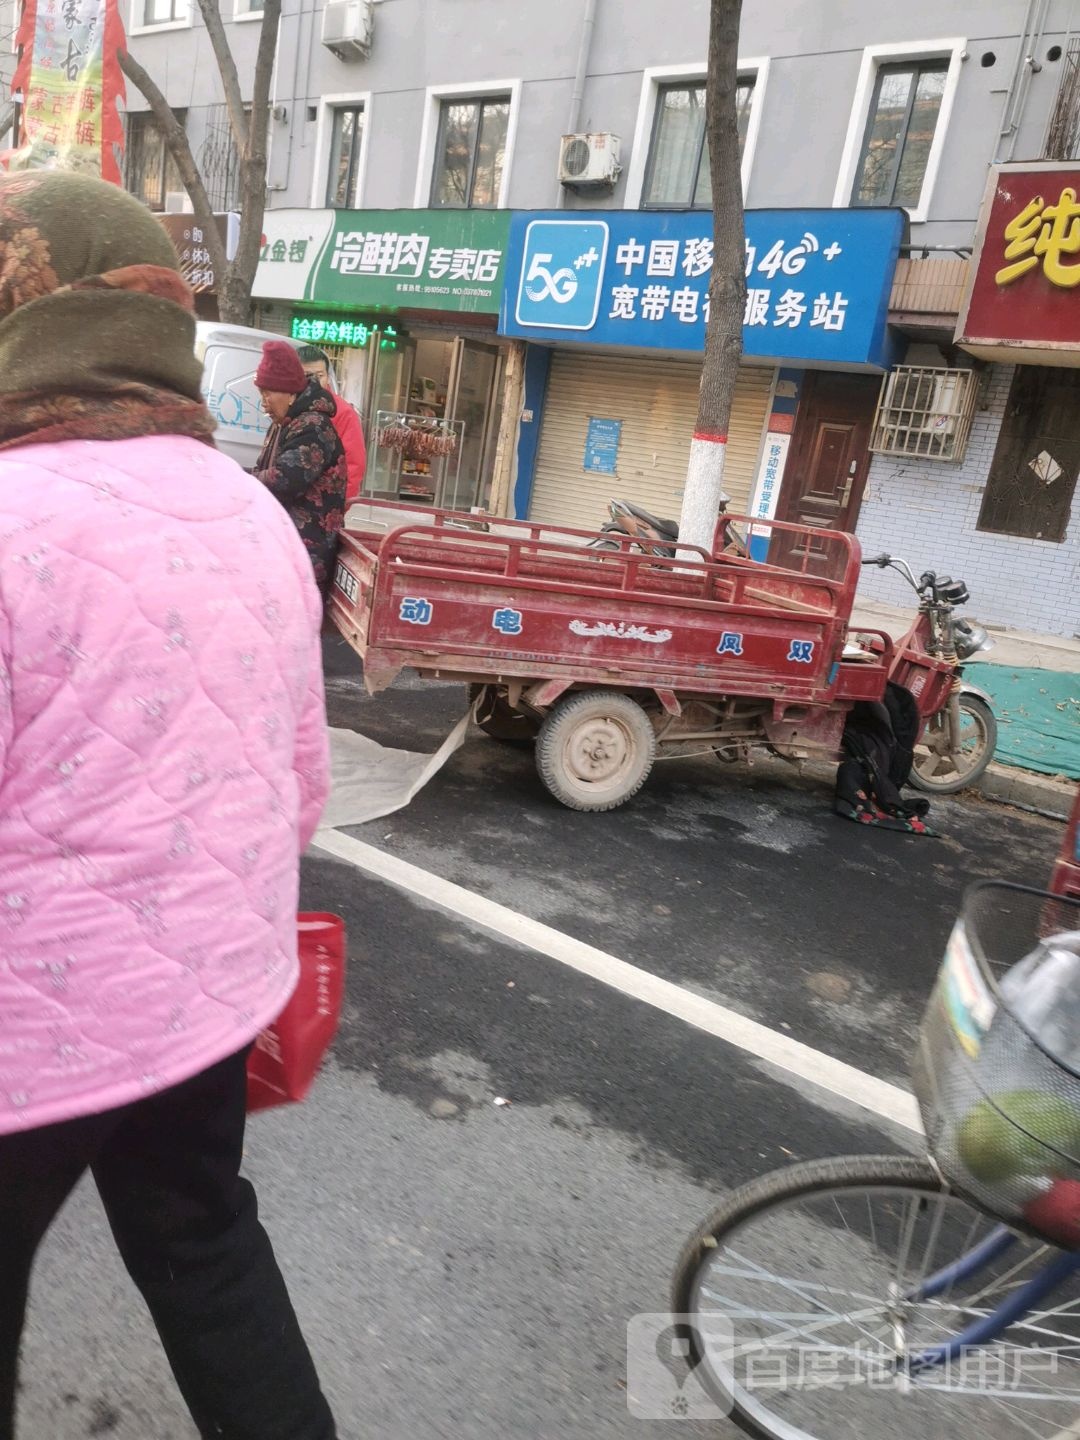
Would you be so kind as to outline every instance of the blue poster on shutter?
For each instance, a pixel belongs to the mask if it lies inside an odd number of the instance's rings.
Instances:
[[[616,475],[618,450],[622,426],[621,420],[590,417],[587,430],[583,468],[587,472]]]
[[[524,212],[513,215],[499,328],[504,335],[551,342],[689,351],[703,351],[713,253],[712,216],[706,212],[611,211],[573,214]],[[885,369],[893,362],[894,347],[886,322],[894,270],[907,223],[903,211],[887,209],[753,210],[746,213],[745,247],[747,291],[743,333],[745,356],[779,362]]]

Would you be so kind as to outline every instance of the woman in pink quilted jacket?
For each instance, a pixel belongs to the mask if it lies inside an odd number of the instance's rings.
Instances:
[[[73,175],[37,172],[0,180],[0,1440],[12,1440],[19,1342],[35,1248],[82,1174],[92,1171],[126,1266],[146,1300],[201,1436],[218,1440],[334,1440],[334,1425],[241,1166],[247,1052],[258,1031],[279,1014],[295,985],[298,858],[314,831],[327,787],[327,751],[318,637],[321,607],[305,550],[289,517],[265,488],[212,448],[212,421],[200,399],[191,300],[163,229],[120,189]]]

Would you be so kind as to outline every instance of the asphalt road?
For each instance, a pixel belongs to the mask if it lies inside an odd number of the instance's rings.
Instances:
[[[248,1166],[346,1440],[403,1440],[729,1436],[727,1424],[645,1422],[627,1413],[626,1324],[634,1315],[665,1309],[670,1268],[683,1238],[726,1188],[795,1158],[913,1147],[913,1137],[854,1105],[813,1090],[754,1057],[536,952],[496,939],[447,912],[314,852],[304,863],[304,905],[345,914],[351,942],[347,1012],[333,1058],[307,1105],[257,1118],[249,1131]],[[1047,876],[1061,828],[1033,817],[966,800],[934,806],[942,840],[867,831],[833,817],[823,783],[774,769],[745,771],[694,760],[662,765],[632,808],[589,817],[561,810],[538,784],[529,754],[474,737],[406,811],[355,831],[364,840],[894,1083],[904,1083],[912,1036],[965,883],[991,874],[1039,884]],[[47,1240],[38,1263],[27,1342],[21,1440],[189,1440],[193,1435],[153,1333],[112,1251],[95,1195],[82,1189]],[[330,719],[404,748],[432,749],[466,707],[462,689],[409,683],[371,701],[361,693],[351,655],[329,642]]]

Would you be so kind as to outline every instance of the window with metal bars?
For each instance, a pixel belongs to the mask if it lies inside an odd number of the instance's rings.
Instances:
[[[964,458],[973,420],[979,375],[973,370],[924,367],[899,366],[885,378],[875,418],[870,450],[881,454],[957,462]]]
[[[240,200],[240,159],[226,105],[215,105],[207,108],[204,139],[198,155],[198,163],[211,207],[218,214],[238,209]]]
[[[1059,543],[1066,539],[1080,460],[1080,370],[1022,365],[1015,372],[978,519],[978,530]]]
[[[166,195],[170,192],[182,192],[184,188],[178,169],[165,143],[164,138],[151,112],[136,112],[126,115],[125,176],[125,188],[155,212],[164,211]],[[186,111],[173,111],[182,127],[186,120]]]
[[[1048,125],[1043,158],[1063,161],[1075,158],[1080,147],[1080,38],[1072,38],[1063,59],[1063,65],[1054,107]]]

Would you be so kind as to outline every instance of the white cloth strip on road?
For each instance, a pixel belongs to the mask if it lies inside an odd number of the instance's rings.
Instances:
[[[917,1105],[912,1094],[734,1011],[399,858],[339,831],[323,830],[317,833],[312,847],[413,894],[473,924],[552,959],[723,1040],[773,1066],[911,1131],[922,1132]]]

